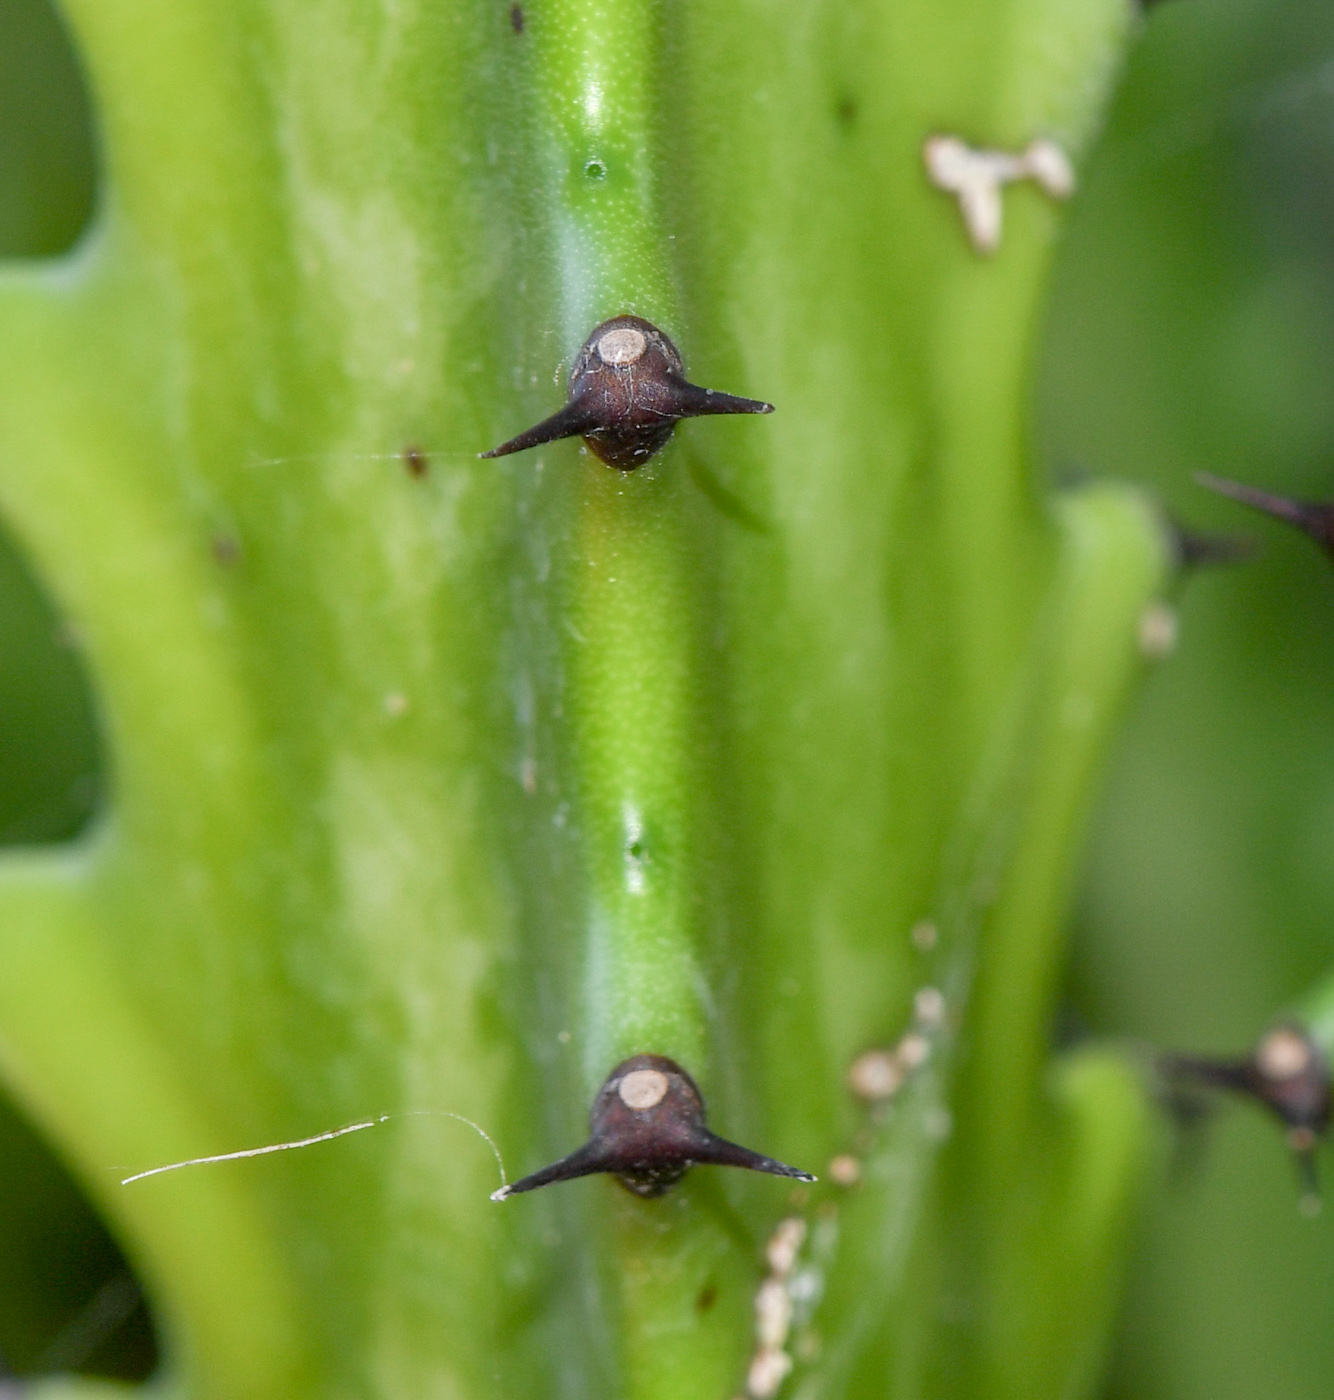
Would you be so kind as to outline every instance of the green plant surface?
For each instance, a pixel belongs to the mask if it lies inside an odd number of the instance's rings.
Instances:
[[[1096,486],[1044,501],[1026,461],[1032,338],[1061,211],[1031,184],[1007,191],[1001,254],[974,254],[952,199],[926,183],[920,146],[935,131],[1014,149],[1043,134],[1079,156],[1092,136],[1130,24],[1120,0],[827,6],[538,0],[523,7],[69,0],[66,14],[91,83],[105,179],[95,226],[69,257],[0,271],[0,511],[82,647],[108,758],[108,800],[94,827],[71,847],[6,855],[0,874],[0,1061],[8,1084],[76,1166],[148,1285],[170,1359],[162,1387],[195,1396],[566,1394],[668,1400],[733,1395],[745,1381],[766,1237],[792,1211],[811,1224],[793,1395],[1079,1395],[1094,1382],[1148,1128],[1134,1071],[1110,1051],[1050,1063],[1045,1043],[1061,957],[1060,929],[1089,796],[1119,705],[1139,669],[1138,624],[1169,570],[1161,521],[1137,491]],[[643,1202],[598,1179],[494,1205],[495,1164],[474,1120],[524,1172],[577,1144],[592,1093],[618,1058],[641,1050],[675,1055],[700,1079],[719,1131],[806,1167],[856,1152],[862,1185],[796,1193],[773,1179],[699,1170],[669,1198]],[[596,321],[622,311],[652,316],[681,343],[696,381],[774,400],[773,418],[689,424],[650,467],[616,476],[571,442],[491,463],[475,455],[556,407],[568,358]],[[843,1087],[857,1053],[899,1039],[926,984],[946,998],[925,1065],[889,1112],[867,1113]],[[387,1117],[373,1128],[313,1148],[117,1184],[133,1170]],[[909,936],[927,918],[939,931],[929,952]]]

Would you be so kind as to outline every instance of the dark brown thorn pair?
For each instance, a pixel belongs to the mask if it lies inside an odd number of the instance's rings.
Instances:
[[[1199,483],[1232,499],[1294,526],[1312,538],[1330,558],[1334,560],[1334,503],[1307,502],[1283,496],[1202,472],[1195,475]]]
[[[495,1201],[555,1183],[598,1173],[611,1173],[631,1192],[642,1197],[662,1196],[694,1165],[732,1166],[812,1183],[816,1177],[718,1137],[706,1128],[703,1098],[690,1075],[672,1060],[658,1055],[637,1055],[616,1066],[600,1089],[590,1114],[590,1140],[568,1156],[493,1193]]]
[[[570,375],[566,405],[550,417],[481,456],[495,458],[565,438],[582,436],[591,451],[609,466],[628,472],[640,467],[665,446],[678,422],[685,418],[714,415],[771,413],[773,405],[695,386],[686,380],[681,356],[666,334],[646,320],[629,315],[613,318],[596,327],[577,355]]]
[[[1314,1151],[1330,1126],[1332,1106],[1330,1067],[1323,1053],[1303,1029],[1293,1024],[1281,1024],[1265,1034],[1248,1057],[1237,1059],[1168,1055],[1159,1058],[1160,1071],[1169,1084],[1192,1083],[1239,1094],[1261,1104],[1283,1123],[1306,1190],[1315,1198],[1318,1192]]]

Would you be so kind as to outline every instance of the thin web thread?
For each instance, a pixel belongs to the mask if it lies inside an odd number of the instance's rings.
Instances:
[[[293,464],[327,464],[335,462],[384,461],[404,462],[410,453],[406,451],[372,454],[331,451],[318,453],[290,455],[271,458],[250,458],[245,461],[246,468],[255,469]],[[419,449],[415,454],[428,463],[469,462],[477,460],[477,454]]]
[[[179,1161],[158,1166],[133,1174],[121,1180],[122,1186],[151,1177],[185,1168],[251,1158],[311,1146],[374,1127],[392,1120],[412,1116],[444,1116],[469,1126],[486,1142],[495,1157],[502,1184],[502,1190],[507,1190],[507,1178],[502,1156],[496,1143],[479,1124],[461,1115],[445,1110],[408,1110],[394,1114],[386,1114],[300,1139]]]

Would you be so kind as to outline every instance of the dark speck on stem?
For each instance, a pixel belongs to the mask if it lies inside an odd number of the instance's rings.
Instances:
[[[240,555],[240,543],[234,536],[227,534],[219,534],[212,540],[212,553],[216,562],[223,567],[228,567],[236,563]]]

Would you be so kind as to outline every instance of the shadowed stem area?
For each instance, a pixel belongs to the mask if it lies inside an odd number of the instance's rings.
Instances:
[[[70,259],[0,271],[0,507],[83,644],[112,760],[113,798],[96,831],[76,848],[7,859],[0,877],[0,1066],[114,1219],[153,1292],[178,1389],[199,1397],[564,1395],[713,1400],[740,1392],[759,1345],[791,1362],[794,1395],[1071,1394],[1094,1374],[1143,1135],[1134,1083],[1113,1056],[1066,1064],[1048,1095],[1043,1034],[1083,801],[1136,658],[1135,623],[1164,570],[1158,525],[1134,495],[1090,490],[1051,512],[1037,501],[1023,454],[1029,353],[1058,212],[1035,188],[1008,192],[1001,251],[977,260],[951,200],[925,182],[920,147],[934,130],[1017,149],[1041,132],[1077,157],[1092,132],[1128,23],[1120,0],[868,0],[852,5],[556,0],[490,7],[439,0],[379,7],[339,0],[70,0],[67,13],[92,83],[107,177],[97,226]],[[719,1135],[818,1172],[837,1153],[862,1163],[857,1188],[699,1169],[657,1201],[590,1178],[493,1205],[494,1162],[457,1113],[498,1137],[517,1176],[577,1146],[595,1088],[619,1059],[668,1054],[697,1078]],[[627,312],[664,327],[695,380],[775,402],[773,417],[692,421],[648,468],[615,474],[568,441],[488,463],[476,455],[559,405],[569,359],[595,323]],[[927,984],[948,1007],[898,1105],[872,1111],[843,1087],[854,1056],[899,1041]],[[385,1113],[391,1122],[312,1147],[115,1185],[135,1169],[323,1132]],[[795,1212],[811,1229],[778,1282],[795,1311],[755,1333],[766,1238]],[[960,1340],[941,1322],[946,1298],[988,1325]],[[954,1106],[960,1164],[937,1170]],[[974,1068],[958,1083],[952,1046],[963,1032]],[[1028,1248],[1051,1212],[1060,1249]],[[1002,1306],[1022,1272],[1026,1309]]]

